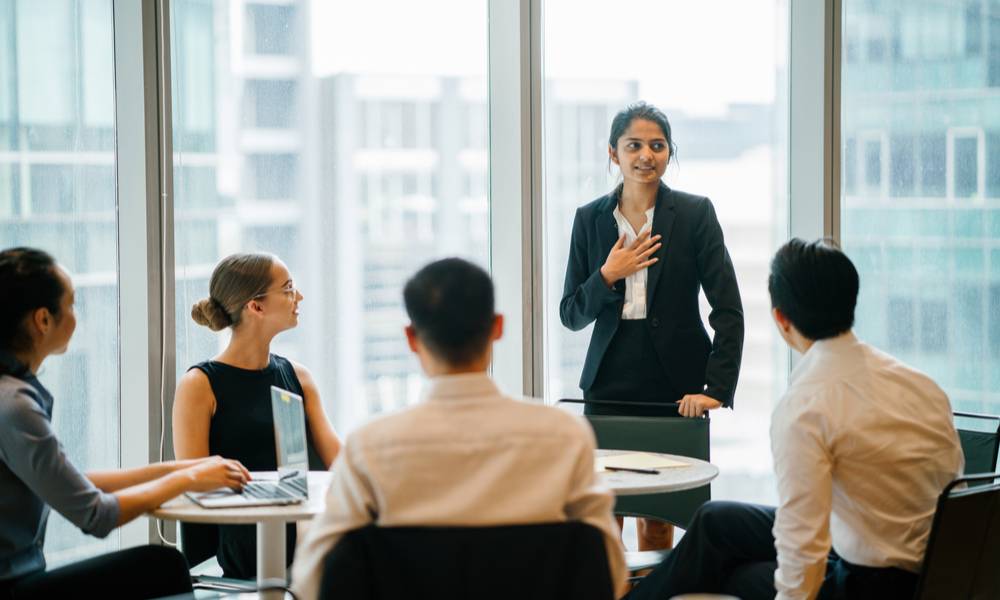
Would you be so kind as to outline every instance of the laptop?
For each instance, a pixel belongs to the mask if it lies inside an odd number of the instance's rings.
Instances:
[[[298,504],[308,500],[308,458],[303,401],[302,396],[272,385],[271,398],[278,471],[278,480],[256,480],[249,482],[239,493],[227,488],[186,494],[192,501],[205,508],[225,508]]]

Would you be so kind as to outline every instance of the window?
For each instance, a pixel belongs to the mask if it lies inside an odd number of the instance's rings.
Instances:
[[[299,157],[294,154],[252,154],[247,157],[246,169],[254,186],[247,196],[259,200],[287,200],[295,196]]]
[[[913,137],[908,135],[897,135],[890,138],[890,190],[893,197],[909,197],[915,194],[915,158]]]
[[[1000,412],[1000,377],[992,376],[1000,367],[995,339],[997,300],[1000,287],[1000,253],[993,251],[1000,233],[992,206],[996,204],[999,163],[989,157],[994,145],[991,135],[1000,125],[991,110],[990,54],[982,26],[991,27],[990,12],[982,2],[893,2],[886,0],[845,0],[844,23],[858,27],[892,18],[901,24],[903,54],[878,64],[865,58],[843,63],[841,100],[844,177],[848,176],[849,139],[866,140],[865,124],[884,124],[889,147],[864,140],[858,150],[868,194],[853,196],[847,190],[841,202],[843,245],[859,269],[862,288],[856,315],[857,334],[931,375],[950,395],[955,409],[991,413]],[[878,162],[890,164],[888,188],[875,186]],[[896,258],[911,257],[904,264]]]
[[[727,19],[719,21],[716,6],[698,2],[670,3],[627,1],[611,5],[601,1],[545,0],[543,40],[544,247],[545,393],[548,398],[582,397],[578,384],[591,328],[573,334],[562,326],[558,313],[575,209],[613,189],[617,172],[609,172],[607,142],[612,116],[630,102],[642,99],[661,107],[670,120],[678,150],[679,166],[669,167],[664,180],[672,187],[711,198],[722,225],[739,280],[747,326],[735,411],[713,412],[712,455],[723,474],[712,484],[714,497],[773,502],[768,427],[771,408],[784,388],[786,350],[771,321],[766,285],[767,264],[772,253],[787,236],[786,223],[779,217],[785,184],[776,173],[786,172],[783,137],[777,133],[787,101],[777,81],[787,32],[781,3],[768,0],[726,3]],[[700,32],[710,30],[733,43],[740,53],[722,52]],[[708,307],[703,300],[702,316],[707,319]]]
[[[881,195],[883,183],[883,140],[881,135],[877,133],[867,133],[861,137],[862,141],[861,171],[862,175],[863,187],[865,194]]]
[[[310,367],[335,427],[345,434],[370,415],[416,401],[421,379],[418,363],[405,344],[401,289],[407,278],[429,260],[458,254],[488,265],[488,210],[486,192],[486,99],[487,2],[439,0],[434,12],[450,15],[446,21],[427,21],[427,5],[398,0],[357,3],[175,0],[171,3],[173,64],[175,171],[175,234],[178,376],[190,365],[216,354],[227,339],[191,322],[189,306],[206,296],[211,269],[220,258],[238,251],[271,251],[287,264],[304,295],[301,326],[277,337],[272,348]],[[465,176],[477,181],[470,188],[482,193],[471,199],[462,191]],[[471,145],[464,143],[469,129],[480,133]],[[197,250],[181,247],[198,240]]]
[[[298,7],[294,4],[286,5],[255,4],[252,0],[246,4],[246,27],[243,33],[245,41],[244,47],[248,55],[285,55],[292,54],[292,38],[294,34],[294,16]]]
[[[82,469],[117,467],[120,463],[117,212],[114,173],[115,158],[113,24],[111,0],[47,2],[11,0],[0,3],[0,149],[0,178],[0,249],[23,244],[47,250],[70,271],[75,283],[78,327],[67,354],[47,359],[39,376],[56,398],[53,421],[57,435],[76,466]],[[53,511],[49,520],[44,550],[50,567],[118,548],[119,538],[117,531],[102,541],[85,535]]]
[[[942,133],[932,131],[920,133],[921,183],[922,196],[944,197],[946,187],[946,136]]]
[[[247,127],[270,128],[289,128],[293,126],[292,117],[295,113],[296,91],[295,81],[253,79],[246,82],[247,88],[245,92],[244,123]]]
[[[957,199],[981,198],[980,181],[980,148],[982,144],[982,132],[960,129],[950,131],[950,159],[948,165],[951,184],[951,196]]]
[[[909,298],[895,298],[889,297],[887,313],[891,318],[886,322],[888,343],[899,352],[904,353],[912,350],[915,346],[914,313],[913,300]]]

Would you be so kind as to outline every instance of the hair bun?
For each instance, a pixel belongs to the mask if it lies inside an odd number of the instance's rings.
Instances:
[[[219,331],[226,328],[232,324],[232,320],[229,315],[221,304],[213,298],[209,297],[195,303],[192,307],[191,315],[194,321],[200,325],[208,327],[213,331]]]

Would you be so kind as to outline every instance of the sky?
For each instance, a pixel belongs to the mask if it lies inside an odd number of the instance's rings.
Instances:
[[[729,103],[773,103],[775,96],[777,63],[784,54],[786,27],[780,20],[781,0],[545,0],[543,19],[543,67],[546,78],[589,78],[638,80],[640,96],[667,109],[680,110],[692,115],[719,115]],[[367,0],[363,2],[312,0],[313,71],[319,76],[342,72],[425,75],[485,75],[487,66],[487,0]]]

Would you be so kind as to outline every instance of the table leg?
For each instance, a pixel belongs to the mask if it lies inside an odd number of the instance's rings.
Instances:
[[[263,521],[257,523],[257,582],[260,586],[267,580],[273,580],[287,581],[286,572],[286,523],[279,521]],[[259,597],[271,600],[284,598],[284,593],[279,591],[262,592]]]

